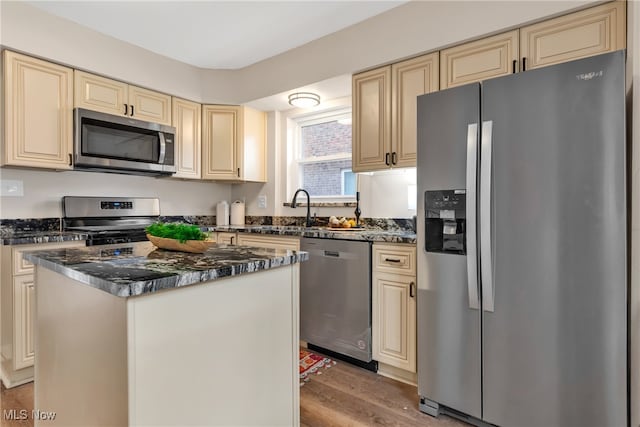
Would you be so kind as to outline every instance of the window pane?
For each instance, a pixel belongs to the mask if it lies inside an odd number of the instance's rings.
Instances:
[[[345,195],[355,195],[356,191],[356,175],[349,169],[343,169],[342,172],[342,185],[343,183],[342,194]]]
[[[350,172],[351,166],[351,160],[338,160],[304,164],[301,166],[302,180],[302,186],[309,192],[310,196],[336,196],[343,195],[343,171],[346,169],[350,171],[345,176],[353,175],[352,193],[346,193],[355,195],[355,174]]]
[[[301,127],[302,151],[302,158],[318,157],[322,156],[340,154],[351,154],[351,130],[352,128],[350,124],[345,125],[341,124],[337,121],[328,122],[305,126]]]

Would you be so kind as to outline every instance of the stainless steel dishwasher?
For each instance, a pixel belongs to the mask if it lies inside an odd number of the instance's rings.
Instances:
[[[317,348],[335,356],[347,356],[346,360],[375,371],[377,363],[372,362],[371,335],[371,242],[309,238],[302,238],[301,243],[301,250],[309,252],[309,260],[300,265],[300,331],[301,339],[307,342],[310,348]]]

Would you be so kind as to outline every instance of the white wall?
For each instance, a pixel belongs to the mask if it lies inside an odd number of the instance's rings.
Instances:
[[[230,198],[231,190],[229,184],[218,184],[210,182],[195,182],[184,180],[128,175],[70,171],[60,172],[2,168],[0,172],[1,179],[18,180],[23,181],[24,197],[0,197],[0,218],[5,219],[61,217],[61,196],[121,196],[160,197],[161,215],[215,215],[215,206],[218,201]]]
[[[345,74],[351,74],[358,71],[455,44],[470,39],[516,27],[531,22],[586,6],[594,1],[538,1],[522,0],[500,1],[449,1],[412,1],[347,28],[242,69],[237,74],[237,97],[240,102],[246,102]],[[215,89],[205,89],[204,99],[215,94]]]

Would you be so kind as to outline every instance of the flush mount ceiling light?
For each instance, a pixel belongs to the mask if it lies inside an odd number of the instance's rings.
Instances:
[[[301,108],[309,108],[314,107],[320,104],[320,96],[316,94],[309,92],[296,92],[298,93],[293,93],[288,96],[288,101],[290,105]]]

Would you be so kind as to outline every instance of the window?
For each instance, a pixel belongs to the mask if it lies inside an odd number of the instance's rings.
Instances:
[[[331,200],[352,200],[356,192],[356,176],[351,170],[351,108],[343,109],[309,115],[294,120],[295,126],[293,145],[295,163],[292,180],[292,192],[297,188],[305,188],[313,199],[326,201]]]

